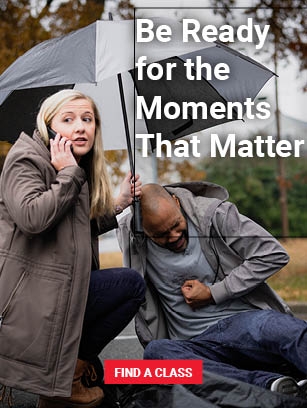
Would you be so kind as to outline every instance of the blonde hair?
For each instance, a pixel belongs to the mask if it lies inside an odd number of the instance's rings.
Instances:
[[[88,96],[76,90],[65,89],[53,94],[43,101],[37,116],[37,127],[42,139],[47,147],[49,144],[49,140],[47,126],[50,126],[52,119],[63,106],[69,102],[80,99],[86,99],[91,104],[95,117],[95,138],[93,148],[87,155],[82,158],[81,163],[85,158],[88,163],[88,168],[85,169],[89,178],[90,192],[90,218],[97,218],[106,215],[110,215],[114,213],[114,206],[113,197],[110,179],[107,170],[103,147],[101,132],[101,122],[99,113],[95,102]]]

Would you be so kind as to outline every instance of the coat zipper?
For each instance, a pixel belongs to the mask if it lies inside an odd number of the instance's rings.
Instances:
[[[24,271],[20,277],[16,285],[3,309],[1,314],[0,315],[0,330],[3,323],[3,321],[11,303],[11,302],[20,286],[21,286],[22,282],[23,281],[26,274],[26,271]]]

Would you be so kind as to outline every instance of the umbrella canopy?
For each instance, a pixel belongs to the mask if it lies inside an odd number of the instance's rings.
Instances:
[[[2,125],[1,139],[14,142],[23,129],[30,134],[35,126],[35,120],[40,102],[46,97],[60,89],[69,88],[80,88],[91,96],[91,91],[97,96],[96,84],[103,92],[95,100],[101,108],[103,123],[104,144],[106,149],[122,149],[127,147],[125,136],[126,131],[122,123],[122,108],[119,92],[117,74],[127,72],[134,67],[135,56],[134,41],[135,23],[133,19],[124,21],[99,21],[64,36],[43,42],[32,48],[13,63],[0,77],[0,118]],[[184,52],[198,47],[191,45],[183,45],[178,39],[174,38],[171,47],[161,47],[153,41],[150,45],[150,61],[162,59],[168,57],[170,52],[176,54],[180,50]],[[148,47],[144,45],[137,48],[141,54],[148,51]],[[165,19],[155,18],[155,24],[161,24],[169,21]],[[134,89],[127,92],[133,105]],[[107,77],[109,82],[103,82]],[[175,24],[172,20],[169,24]]]
[[[174,139],[238,118],[235,111],[231,119],[216,119],[200,117],[195,120],[190,114],[186,120],[180,115],[176,119],[167,117],[164,113],[164,106],[171,101],[181,106],[183,101],[204,102],[210,107],[214,102],[243,101],[247,98],[254,98],[273,73],[262,65],[222,44],[212,43],[181,43],[181,23],[162,18],[153,18],[154,25],[167,24],[172,27],[172,40],[168,44],[156,42],[134,44],[135,21],[131,20],[125,21],[99,21],[62,37],[46,41],[36,46],[15,61],[0,77],[0,119],[2,126],[0,139],[14,142],[22,130],[32,133],[39,104],[45,97],[63,88],[75,88],[93,97],[101,112],[104,146],[106,150],[127,148],[127,134],[161,132],[163,139]],[[195,61],[198,56],[213,66],[221,61],[230,67],[230,75],[228,81],[220,81],[216,79],[195,81],[187,79],[184,64],[187,60]],[[137,80],[135,63],[141,55],[147,56],[146,64],[156,61],[163,67],[170,62],[177,63],[170,81],[164,76],[158,80],[152,80],[148,76],[145,68],[143,80]],[[161,97],[162,118],[152,118],[144,117],[144,121],[135,119],[135,90],[143,97],[149,107],[156,96]],[[124,127],[123,111],[127,112],[128,126]],[[123,85],[123,94],[120,95],[119,78]],[[155,141],[151,139],[152,147],[155,148]]]
[[[266,82],[272,77],[274,73],[250,58],[220,43],[214,43],[212,46],[196,50],[186,54],[166,59],[159,62],[166,72],[166,64],[174,63],[175,67],[172,71],[172,81],[167,81],[164,76],[159,80],[154,81],[145,74],[142,80],[137,80],[135,69],[132,73],[138,94],[144,96],[145,106],[148,110],[158,105],[161,113],[161,119],[157,119],[154,115],[145,118],[147,129],[152,133],[162,132],[162,139],[174,140],[217,125],[241,118],[237,109],[236,102],[242,107],[242,116],[246,111],[246,99],[253,101]],[[189,60],[189,65],[197,66],[197,59],[206,63],[210,67],[214,67],[220,64],[226,64],[229,68],[229,79],[221,80],[213,76],[208,80],[202,75],[200,80],[196,80],[196,70],[192,69],[193,80],[187,77],[186,65]],[[225,112],[212,116],[210,113],[212,104],[225,106]],[[167,108],[170,103],[173,110],[178,107],[182,110],[179,116],[174,118]],[[153,150],[155,147],[155,137],[150,140]],[[228,103],[235,103],[230,105],[230,112],[228,112]],[[184,104],[191,106],[184,110]],[[157,103],[157,94],[159,98]]]

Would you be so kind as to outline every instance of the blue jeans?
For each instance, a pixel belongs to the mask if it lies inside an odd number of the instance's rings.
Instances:
[[[285,314],[270,310],[257,310],[253,311],[243,312],[221,320],[216,324],[210,327],[201,334],[188,340],[155,340],[149,343],[144,352],[144,359],[203,359],[204,373],[204,381],[206,371],[211,372],[259,386],[268,388],[271,382],[282,375],[294,375],[298,378],[302,378],[307,375],[307,322]]]
[[[95,360],[104,347],[120,333],[133,318],[144,300],[145,290],[145,284],[143,279],[140,274],[133,270],[128,268],[111,268],[108,269],[92,271],[91,275],[87,302],[79,351],[79,358],[85,360],[91,361]]]

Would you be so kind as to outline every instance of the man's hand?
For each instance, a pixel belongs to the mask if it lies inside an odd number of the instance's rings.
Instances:
[[[206,305],[215,303],[212,297],[211,292],[209,287],[202,283],[198,280],[188,280],[184,282],[181,288],[182,293],[187,304],[193,309],[195,309]]]

